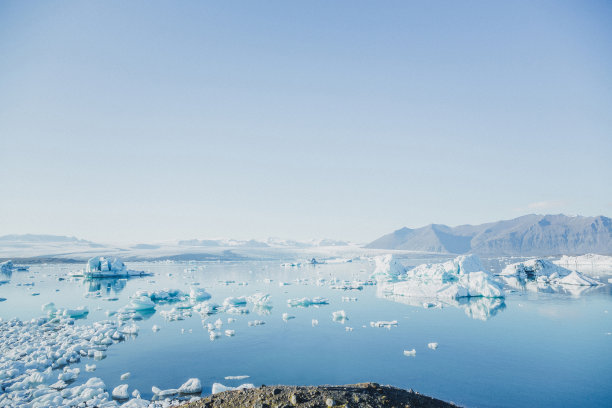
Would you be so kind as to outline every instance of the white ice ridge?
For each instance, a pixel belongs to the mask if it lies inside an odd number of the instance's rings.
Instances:
[[[123,277],[136,276],[144,276],[149,274],[142,271],[136,271],[127,269],[126,265],[120,259],[115,257],[109,258],[102,256],[97,256],[88,260],[85,270],[82,273],[83,276],[91,278]]]
[[[212,394],[216,394],[221,392],[235,390],[240,390],[245,389],[254,388],[254,384],[243,384],[236,387],[232,387],[226,386],[220,383],[214,383],[212,387]]]
[[[542,259],[532,259],[527,261],[511,264],[505,267],[501,273],[502,276],[509,277],[515,277],[521,279],[534,280],[540,283],[547,284],[565,285],[586,286],[596,286],[601,283],[593,278],[587,277],[576,271],[572,271],[563,267],[557,265],[550,261]]]
[[[552,262],[555,264],[588,275],[593,275],[603,273],[612,273],[612,256],[608,256],[591,253],[579,256],[570,256],[564,255],[558,260]]]
[[[320,297],[311,298],[303,297],[305,298],[287,299],[288,306],[293,307],[307,307],[315,305],[325,305],[329,304],[328,299]]]
[[[406,268],[391,254],[374,257],[375,265],[375,269],[371,276],[372,279],[376,279],[378,281],[392,281],[397,279],[406,272]]]
[[[501,286],[491,275],[485,272],[478,257],[474,255],[462,255],[450,261],[437,264],[427,264],[419,265],[402,276],[400,281],[394,282],[379,282],[379,292],[392,296],[401,296],[418,298],[424,300],[449,299],[456,299],[466,297],[477,297],[500,298],[506,297]]]

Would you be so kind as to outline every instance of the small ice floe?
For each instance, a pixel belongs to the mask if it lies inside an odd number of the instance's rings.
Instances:
[[[251,326],[249,327],[264,325],[265,323],[264,321],[258,320],[253,320],[255,321],[250,321],[248,322],[248,326]]]
[[[210,331],[209,333],[209,337],[211,341],[213,341],[221,337],[221,334],[219,332],[215,331]]]
[[[236,387],[231,387],[218,383],[214,383],[212,387],[212,394],[216,394],[221,392],[235,390],[239,390],[246,389],[255,388],[253,384],[243,384]]]
[[[233,330],[227,329],[229,330],[225,330],[225,334],[227,337],[231,337],[235,335],[235,330]]]
[[[190,378],[190,379],[179,387],[178,392],[182,394],[192,394],[201,393],[202,391],[202,386],[201,381],[197,378]]]
[[[50,385],[49,388],[59,391],[65,389],[67,386],[68,388],[68,383],[62,380],[59,380],[53,384]]]
[[[227,323],[230,324],[235,322],[236,320],[235,318],[231,318],[231,317],[227,319]]]
[[[438,343],[436,342],[432,342],[428,343],[428,345],[429,350],[430,349],[435,350],[438,348]]]
[[[152,390],[153,394],[157,397],[167,397],[175,395],[179,393],[178,389],[169,389],[163,390],[153,385]]]
[[[157,325],[153,325],[152,327],[152,331],[154,332],[158,332],[160,329],[161,328]]]
[[[345,311],[344,310],[340,310],[338,311],[332,312],[332,320],[335,322],[344,323],[348,318]]]
[[[290,285],[290,283],[286,282],[279,282],[279,285],[280,287]]]
[[[363,290],[363,284],[360,282],[343,282],[345,283],[332,285],[329,287],[332,289],[348,291],[351,290]]]
[[[319,322],[317,319],[312,319],[312,325],[313,327],[318,326]]]
[[[124,307],[124,310],[129,311],[140,311],[155,310],[155,303],[147,296],[136,296],[138,297],[133,297],[128,305]]]
[[[342,297],[342,302],[353,302],[359,300],[355,297]]]
[[[398,325],[398,321],[396,320],[392,320],[394,321],[375,321],[377,322],[371,321],[369,326],[373,327],[380,328],[388,328],[394,327]]]
[[[353,328],[348,326],[346,326],[345,329],[345,331],[350,332],[354,331],[353,330]]]
[[[282,319],[285,321],[292,320],[290,319],[295,319],[295,316],[291,315],[290,315],[287,313],[283,313],[282,315]]]
[[[329,304],[329,300],[325,298],[319,297],[312,298],[303,297],[305,298],[287,299],[288,306],[293,307],[305,307],[314,306],[325,305]]]
[[[96,360],[101,360],[107,357],[105,351],[101,350],[95,350],[93,354],[93,358]]]
[[[196,288],[192,287],[190,291],[189,296],[192,301],[203,301],[211,299],[211,295],[203,289],[201,288]]]
[[[58,375],[58,380],[61,380],[67,382],[75,381],[78,377],[80,373],[80,369],[78,368],[71,369],[67,367],[63,367],[63,372]]]
[[[414,349],[410,350],[404,350],[403,354],[406,356],[410,357],[414,357],[416,354],[416,350]]]
[[[97,367],[96,364],[86,364],[85,369],[88,372],[93,372],[95,371]]]
[[[248,375],[240,375],[238,376],[225,376],[224,379],[227,380],[241,380],[246,379],[251,377]]]
[[[126,373],[121,374],[120,379],[123,381],[127,380],[130,376],[131,374],[130,372],[126,372]]]
[[[132,325],[128,325],[122,326],[119,328],[119,332],[124,334],[133,335],[137,335],[139,331],[139,327],[137,325],[133,324]]]
[[[123,400],[127,400],[129,397],[128,388],[128,384],[121,384],[113,389],[112,392],[112,396],[114,399]]]
[[[247,297],[247,301],[255,306],[264,307],[269,306],[271,302],[271,297],[269,294],[265,293],[256,293],[252,295]]]
[[[223,307],[226,308],[237,307],[246,306],[247,302],[247,301],[246,297],[242,296],[240,297],[229,297],[225,299],[223,303]]]

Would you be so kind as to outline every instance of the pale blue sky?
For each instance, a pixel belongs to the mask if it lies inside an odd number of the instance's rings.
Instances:
[[[0,13],[0,233],[55,233],[105,241],[144,241],[198,237],[327,237],[366,241],[403,226],[418,227],[432,222],[449,224],[478,223],[533,213],[612,214],[612,4],[608,1],[436,1],[180,2],[138,1],[44,2],[2,1]]]

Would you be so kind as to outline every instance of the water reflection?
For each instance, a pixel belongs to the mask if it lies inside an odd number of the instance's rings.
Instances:
[[[429,298],[413,297],[397,295],[387,292],[380,287],[377,290],[377,297],[404,304],[415,307],[436,308],[453,307],[463,309],[466,315],[474,319],[485,321],[493,317],[506,308],[504,298],[464,297],[456,299],[445,299]]]
[[[525,278],[514,276],[500,276],[508,287],[518,291],[527,292],[540,293],[563,294],[575,297],[579,297],[584,295],[593,293],[598,290],[597,286],[564,285],[556,284],[547,282],[533,278]]]

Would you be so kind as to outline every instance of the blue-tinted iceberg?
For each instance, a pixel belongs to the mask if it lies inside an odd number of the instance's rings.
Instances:
[[[82,274],[84,276],[88,278],[98,278],[119,277],[142,276],[149,275],[143,271],[128,270],[124,263],[120,259],[115,257],[109,258],[102,256],[97,256],[89,259],[85,269]]]

